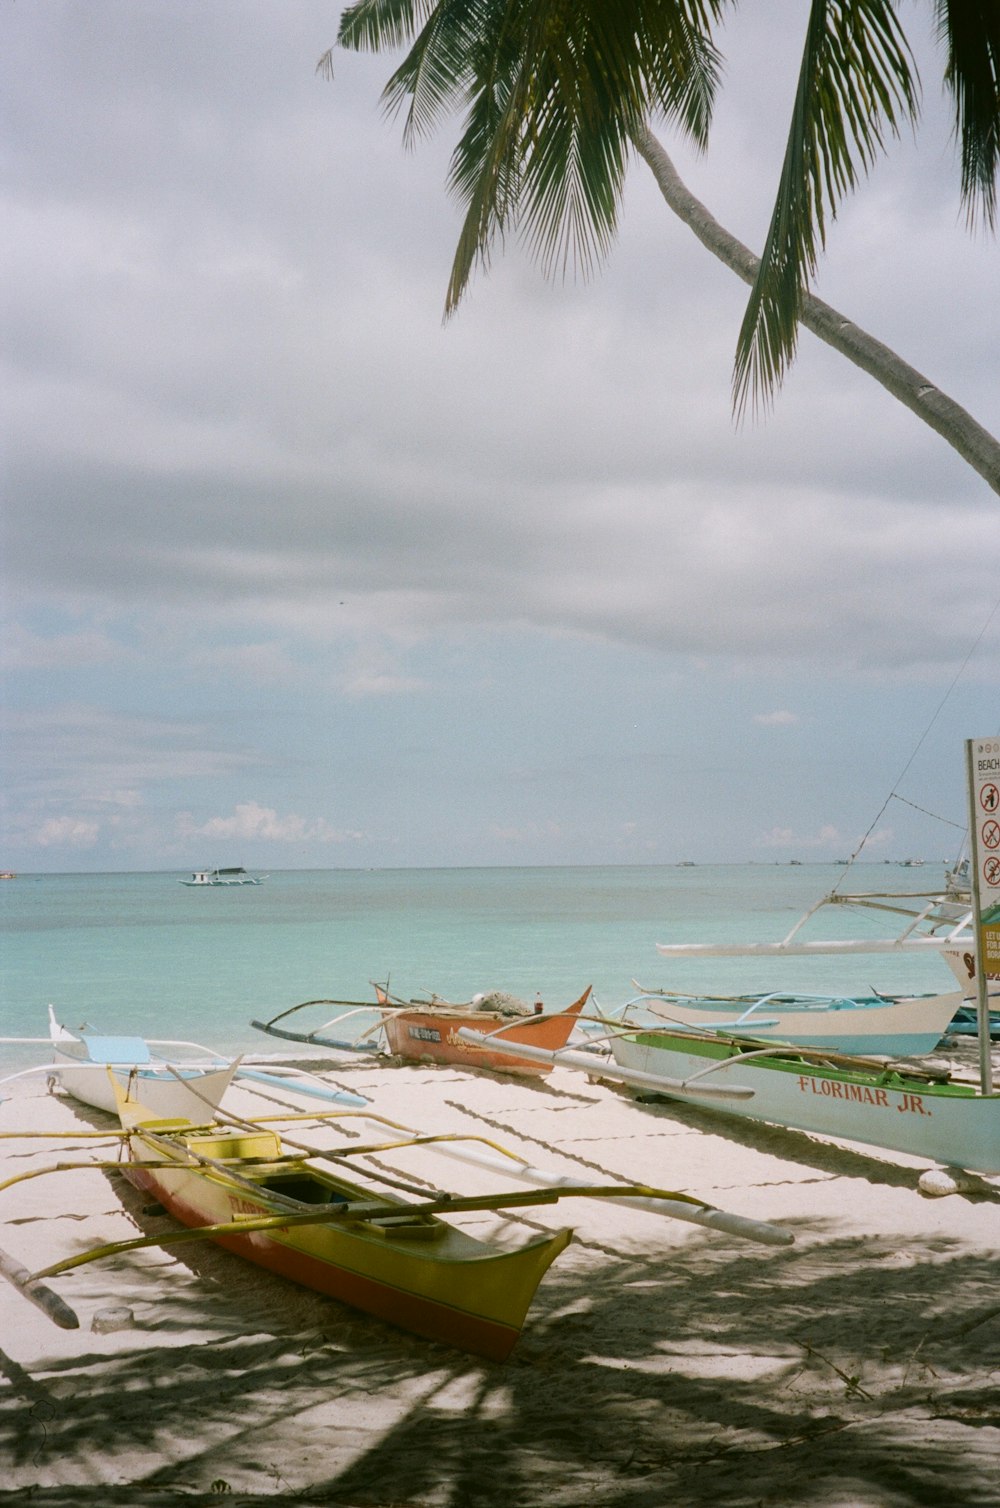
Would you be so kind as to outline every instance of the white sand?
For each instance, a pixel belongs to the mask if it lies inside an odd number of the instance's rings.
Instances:
[[[80,1330],[60,1330],[9,1285],[0,1281],[0,1504],[159,1504],[272,1500],[369,1508],[581,1508],[662,1508],[662,1504],[797,1505],[997,1504],[1000,1500],[1000,1287],[1000,1186],[929,1200],[916,1189],[923,1163],[672,1106],[637,1104],[623,1092],[562,1070],[538,1082],[361,1059],[337,1065],[338,1081],[372,1098],[374,1109],[422,1130],[472,1132],[501,1142],[536,1163],[599,1181],[625,1178],[683,1190],[729,1211],[788,1226],[797,1239],[791,1248],[769,1248],[617,1206],[574,1200],[508,1217],[508,1234],[572,1224],[577,1238],[544,1278],[513,1356],[501,1366],[420,1340],[265,1274],[208,1244],[144,1250],[81,1268],[52,1282],[81,1318]],[[32,1270],[94,1244],[168,1227],[119,1176],[86,1169],[37,1178],[2,1192],[0,1246]],[[26,1131],[111,1127],[111,1120],[26,1081],[0,1111],[2,1175],[96,1156],[91,1142],[21,1139]],[[499,1179],[427,1152],[407,1152],[394,1165],[433,1184],[466,1193],[499,1189]],[[243,1114],[273,1109],[242,1089],[230,1103]],[[102,1314],[125,1310],[123,1328],[101,1331]]]

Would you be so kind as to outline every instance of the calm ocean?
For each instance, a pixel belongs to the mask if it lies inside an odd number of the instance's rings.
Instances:
[[[804,909],[832,889],[904,891],[943,883],[943,866],[856,865],[847,879],[841,866],[779,864],[738,866],[274,871],[260,887],[188,889],[176,874],[26,875],[0,884],[3,955],[0,965],[0,1035],[44,1035],[50,1001],[67,1026],[90,1025],[106,1032],[192,1039],[224,1052],[274,1050],[275,1043],[252,1029],[249,1021],[314,997],[371,1000],[370,980],[389,978],[394,993],[417,996],[430,992],[463,1001],[479,990],[500,989],[553,1006],[569,1003],[590,983],[603,1007],[619,1004],[633,993],[630,982],[701,992],[797,988],[813,992],[921,991],[949,987],[950,974],[936,957],[864,956],[846,959],[666,961],[654,950],[656,941],[778,940]],[[866,935],[887,935],[890,922],[831,909],[822,930],[814,926],[810,936]],[[0,1062],[7,1073],[39,1060],[40,1049],[0,1047]]]

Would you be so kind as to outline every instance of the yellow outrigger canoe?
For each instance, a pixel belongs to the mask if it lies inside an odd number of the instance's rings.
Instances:
[[[223,1247],[288,1279],[430,1339],[502,1361],[517,1341],[530,1303],[546,1270],[572,1239],[569,1229],[533,1239],[515,1251],[498,1249],[443,1221],[429,1208],[366,1189],[317,1166],[308,1156],[286,1153],[279,1135],[270,1130],[204,1129],[173,1122],[143,1121],[142,1107],[124,1100],[119,1108],[132,1162],[125,1175],[187,1227],[220,1227],[214,1238]]]
[[[497,1194],[458,1196],[405,1185],[408,1198],[343,1177],[338,1166],[346,1160],[410,1146],[428,1146],[496,1170],[502,1166],[495,1157],[461,1149],[462,1137],[421,1135],[367,1112],[347,1111],[280,1117],[284,1120],[357,1117],[405,1135],[347,1149],[323,1150],[283,1137],[263,1123],[220,1114],[210,1126],[159,1117],[116,1085],[122,1131],[120,1160],[89,1165],[119,1170],[187,1229],[115,1242],[65,1259],[31,1275],[0,1252],[0,1272],[61,1325],[75,1326],[76,1316],[42,1281],[83,1264],[145,1246],[168,1246],[207,1238],[263,1268],[422,1336],[498,1361],[506,1358],[517,1340],[540,1281],[573,1236],[569,1228],[538,1236],[513,1249],[471,1235],[445,1217],[555,1203],[563,1197],[609,1199],[770,1244],[787,1245],[792,1236],[779,1228],[718,1210],[684,1194],[628,1184],[593,1185],[533,1168],[495,1144],[516,1179],[546,1186]],[[357,1177],[378,1179],[365,1167],[351,1170]],[[0,1185],[2,1189],[38,1172],[29,1172]]]

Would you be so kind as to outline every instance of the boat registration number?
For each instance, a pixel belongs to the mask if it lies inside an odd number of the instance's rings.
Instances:
[[[441,1042],[441,1037],[440,1032],[433,1028],[413,1026],[408,1026],[408,1035],[413,1039],[424,1041]]]

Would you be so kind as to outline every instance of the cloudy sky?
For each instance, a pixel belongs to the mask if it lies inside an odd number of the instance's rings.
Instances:
[[[668,212],[641,161],[630,172],[619,241],[606,268],[589,283],[549,283],[513,244],[446,325],[441,312],[459,216],[444,187],[454,128],[408,152],[378,104],[392,61],[338,54],[333,84],[313,72],[335,34],[340,6],[320,0],[3,0],[4,612],[4,867],[28,870],[186,869],[214,863],[276,868],[838,859],[874,824],[870,857],[953,857],[961,840],[963,741],[1000,723],[1000,500],[947,446],[855,368],[804,335],[799,359],[767,422],[735,429],[728,380],[745,291]],[[966,232],[928,5],[902,7],[919,47],[926,113],[834,224],[817,291],[1000,432],[1000,286],[997,244]],[[766,229],[801,43],[802,6],[759,0],[721,34],[728,76],[706,158],[660,131],[692,188],[730,229],[758,250]]]

